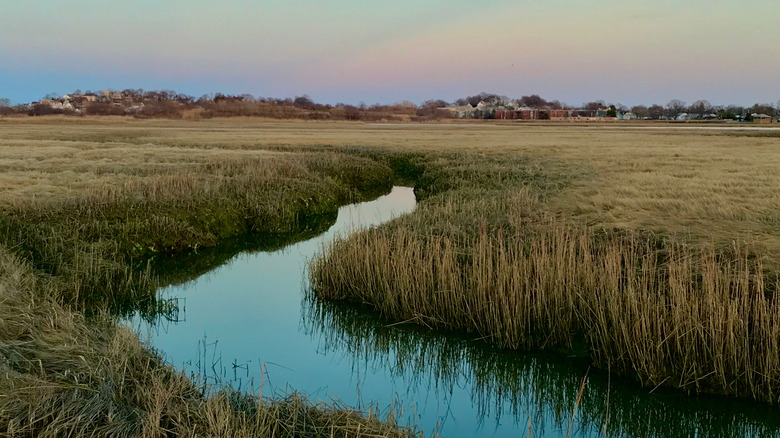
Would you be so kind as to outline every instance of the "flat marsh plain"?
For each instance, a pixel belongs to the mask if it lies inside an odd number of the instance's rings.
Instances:
[[[47,119],[41,120],[1,120],[3,154],[0,158],[1,206],[23,199],[60,199],[64,196],[78,196],[103,187],[117,187],[141,173],[152,174],[154,170],[174,173],[194,168],[200,163],[273,159],[281,146],[289,156],[296,148],[323,147],[460,155],[464,160],[470,157],[523,158],[535,165],[561,174],[569,186],[551,199],[551,209],[590,225],[672,231],[704,239],[739,240],[780,249],[780,171],[780,131],[700,131],[673,124],[668,130],[635,130],[636,125],[502,124],[421,124],[375,125],[359,123],[283,122],[232,119],[202,122]]]
[[[412,433],[392,423],[294,399],[262,402],[226,391],[210,398],[144,348],[127,329],[119,328],[105,310],[123,303],[152,299],[159,281],[137,262],[151,254],[190,251],[246,232],[287,233],[298,231],[308,216],[332,213],[342,203],[364,199],[400,180],[414,185],[420,206],[413,214],[331,245],[311,266],[313,293],[320,298],[361,302],[372,306],[386,318],[474,334],[499,347],[576,351],[600,366],[635,377],[649,387],[661,385],[740,396],[780,405],[780,296],[777,272],[780,254],[780,131],[686,130],[677,125],[597,124],[468,123],[375,125],[343,122],[283,122],[255,119],[183,121],[53,117],[0,120],[0,412],[0,429],[11,435],[89,435],[93,431],[122,435],[207,434],[287,436],[298,433],[345,436]]]

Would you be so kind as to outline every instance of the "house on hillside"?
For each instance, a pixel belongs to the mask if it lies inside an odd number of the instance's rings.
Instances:
[[[118,91],[108,90],[103,90],[101,94],[101,99],[105,101],[120,101],[124,98],[123,97],[122,93]]]
[[[44,99],[39,102],[40,105],[45,105],[54,110],[61,110],[65,109],[64,106],[63,102],[59,100],[49,99]]]
[[[441,109],[449,111],[454,117],[462,118],[470,118],[474,113],[476,109],[470,105],[456,106],[458,105],[451,105]]]
[[[61,99],[65,109],[73,109],[78,112],[86,107],[89,103],[97,101],[97,96],[93,94],[77,94],[65,94]]]
[[[525,106],[521,101],[517,99],[513,99],[506,105],[514,109],[519,109],[524,107]]]

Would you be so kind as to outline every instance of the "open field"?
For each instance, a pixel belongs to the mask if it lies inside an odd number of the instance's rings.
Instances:
[[[264,147],[336,146],[370,150],[416,152],[496,158],[507,157],[531,160],[536,168],[570,176],[572,187],[556,195],[549,208],[587,224],[607,227],[640,228],[685,234],[704,240],[737,240],[766,246],[773,252],[780,250],[780,194],[774,189],[780,185],[780,131],[698,131],[660,125],[651,130],[620,129],[610,125],[531,124],[509,123],[501,124],[381,125],[341,122],[284,122],[247,119],[200,122],[136,121],[122,119],[106,122],[65,119],[44,119],[0,120],[3,136],[0,143],[8,151],[27,145],[45,146],[46,152],[27,153],[22,149],[1,157],[3,192],[0,202],[6,202],[15,194],[34,193],[38,196],[65,194],[64,181],[76,188],[89,188],[90,182],[108,184],[119,181],[116,174],[102,175],[112,163],[134,158],[137,166],[157,168],[176,167],[177,159],[195,147],[203,152],[188,155],[189,162],[207,162],[209,155],[233,148],[232,159],[273,155],[251,150]],[[79,175],[76,148],[90,148],[79,155],[96,171]],[[172,146],[164,158],[149,153],[152,145]],[[63,169],[54,174],[40,174],[41,167]]]
[[[250,119],[187,121],[69,118],[0,119],[0,252],[4,267],[0,279],[0,389],[0,425],[10,432],[55,435],[71,425],[66,416],[92,414],[97,429],[120,413],[129,415],[119,435],[194,428],[201,433],[255,433],[247,421],[260,421],[258,414],[242,414],[237,402],[205,398],[141,347],[128,331],[116,328],[102,310],[118,301],[148,299],[160,281],[135,262],[153,254],[191,251],[246,232],[297,232],[307,216],[332,213],[338,205],[370,196],[400,177],[414,184],[421,203],[415,214],[336,244],[312,266],[318,296],[369,303],[389,318],[470,333],[503,347],[577,350],[599,364],[639,378],[643,382],[738,395],[776,403],[780,400],[780,300],[776,277],[780,247],[780,133],[773,131],[638,130],[599,125],[539,124],[373,125],[343,122],[284,122]],[[236,416],[231,424],[209,422],[231,408]],[[123,381],[129,365],[135,381]],[[121,362],[124,350],[133,364]]]

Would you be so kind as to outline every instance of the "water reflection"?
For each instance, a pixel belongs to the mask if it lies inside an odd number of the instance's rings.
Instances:
[[[303,329],[316,341],[322,354],[335,354],[347,359],[355,379],[379,369],[389,370],[393,378],[405,382],[410,394],[428,392],[427,396],[444,400],[451,409],[442,422],[444,436],[462,435],[459,428],[464,421],[454,416],[453,398],[457,392],[467,392],[482,435],[494,433],[499,436],[531,430],[530,436],[564,436],[568,431],[582,379],[587,376],[585,389],[576,413],[571,436],[684,437],[705,437],[780,436],[780,417],[776,408],[753,402],[722,397],[691,397],[669,389],[651,394],[630,380],[589,368],[585,361],[558,354],[528,354],[492,348],[481,342],[450,334],[445,335],[406,325],[388,325],[367,309],[352,305],[324,302],[308,296],[303,305]]]
[[[627,381],[588,368],[586,363],[572,359],[498,350],[462,337],[441,335],[412,327],[383,323],[372,313],[358,307],[319,302],[305,294],[305,265],[323,244],[355,227],[376,225],[415,208],[412,188],[394,188],[390,194],[375,201],[341,208],[337,218],[327,218],[294,236],[270,241],[267,236],[248,242],[229,243],[220,249],[202,251],[196,256],[157,260],[151,265],[171,285],[158,292],[158,299],[133,313],[130,321],[142,339],[146,339],[174,365],[183,369],[206,387],[219,383],[256,393],[263,380],[265,396],[296,390],[327,401],[337,398],[350,406],[366,408],[370,404],[385,407],[394,405],[400,422],[417,424],[427,435],[439,430],[445,437],[500,436],[566,436],[582,379],[587,374],[587,384],[572,426],[572,436],[723,436],[780,436],[776,408],[726,398],[689,398],[676,392],[651,394]]]
[[[296,227],[296,231],[289,233],[266,233],[248,234],[225,239],[217,246],[200,249],[192,253],[168,255],[158,254],[136,262],[135,270],[148,269],[163,287],[162,292],[157,296],[147,300],[119,303],[116,312],[121,316],[127,317],[136,314],[149,323],[176,323],[185,321],[186,298],[174,296],[166,299],[168,288],[174,286],[185,285],[213,272],[239,257],[261,252],[274,252],[299,242],[310,240],[325,233],[336,224],[338,215],[336,212],[302,218]]]

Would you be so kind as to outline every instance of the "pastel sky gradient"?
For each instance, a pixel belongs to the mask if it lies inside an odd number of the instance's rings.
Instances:
[[[209,92],[285,97],[309,94],[316,102],[389,103],[405,99],[419,102],[432,98],[453,99],[485,90],[514,97],[533,93],[572,104],[598,99],[624,104],[661,103],[677,98],[690,102],[704,98],[715,104],[777,102],[780,94],[780,1],[663,0],[525,1],[404,0],[384,1],[354,0],[216,0],[0,0],[0,95],[17,103],[35,100],[50,92],[61,94],[78,89],[171,89],[197,96]]]

